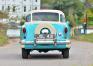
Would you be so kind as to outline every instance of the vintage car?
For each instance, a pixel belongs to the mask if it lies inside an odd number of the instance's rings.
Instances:
[[[69,22],[66,22],[64,13],[62,11],[56,10],[34,10],[29,13],[28,14],[26,17],[26,21],[23,26],[22,26],[20,31],[21,33],[20,32],[20,37],[21,41],[20,42],[22,50],[22,58],[28,58],[28,56],[30,53],[30,51],[37,50],[40,52],[48,52],[50,50],[58,50],[62,52],[63,58],[69,58],[69,50],[71,46],[70,37],[70,31]]]

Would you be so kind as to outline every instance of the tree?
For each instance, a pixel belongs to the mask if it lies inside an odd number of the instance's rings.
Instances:
[[[83,0],[84,8],[84,17],[82,17],[86,19],[86,24],[91,21],[92,18],[93,20],[93,0]]]
[[[56,0],[53,4],[53,9],[62,10],[66,15],[70,21],[73,25],[74,26],[76,26],[75,19],[75,15],[79,16],[80,18],[83,14],[84,6],[82,2],[79,0],[57,0],[59,1]],[[78,19],[79,19],[79,18],[78,17]]]
[[[80,0],[58,0],[58,1],[56,1],[53,3],[53,9],[62,10],[65,14],[67,19],[68,18],[68,20],[70,21],[73,27],[73,28],[72,27],[71,34],[73,36],[75,37],[76,36],[77,39],[79,34],[78,35],[74,33],[79,33],[79,32],[77,32],[77,30],[76,30],[77,28],[75,28],[76,26],[79,25],[79,20],[82,17],[83,14],[83,11],[84,11],[84,4]],[[76,30],[76,31],[75,31]]]

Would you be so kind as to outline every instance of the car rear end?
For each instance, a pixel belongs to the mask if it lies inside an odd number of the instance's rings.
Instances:
[[[71,46],[70,42],[69,38],[70,40],[70,30],[68,25],[64,22],[62,23],[58,21],[33,21],[33,23],[29,22],[26,23],[22,26],[21,31],[21,41],[20,41],[22,49],[22,56],[23,58],[27,58],[27,57],[30,52],[30,51],[34,50],[38,50],[40,52],[48,52],[50,50],[57,50],[61,51],[64,58],[68,58],[69,56],[69,50]],[[59,21],[60,16],[58,19]]]

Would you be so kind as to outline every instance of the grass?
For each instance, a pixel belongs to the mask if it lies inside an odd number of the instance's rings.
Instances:
[[[93,21],[89,21],[91,22],[88,22],[88,26],[93,26]]]
[[[0,24],[0,46],[3,46],[7,44],[8,43],[8,39],[6,35],[6,29],[2,27],[7,26],[3,24]]]
[[[93,44],[93,32],[92,34],[88,34],[82,35],[78,38],[81,38],[78,40],[83,41],[92,42]]]
[[[5,33],[7,31],[3,30],[0,30],[0,46],[2,46],[8,43],[8,39]]]

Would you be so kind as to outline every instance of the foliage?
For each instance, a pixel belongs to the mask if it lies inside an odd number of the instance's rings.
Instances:
[[[23,25],[24,24],[26,20],[25,16],[24,15],[21,19],[20,25]]]
[[[41,0],[42,5],[43,4],[47,4],[45,3],[49,4],[57,0],[51,0],[53,1],[49,0]]]
[[[8,13],[4,11],[5,12],[0,11],[0,18],[8,18]]]
[[[93,6],[93,0],[52,0],[54,1],[48,0],[41,0],[43,4],[47,4],[51,6],[52,4],[52,8],[50,9],[54,9],[61,10],[65,13],[67,19],[75,26],[76,26],[76,22],[80,22],[77,24],[80,24],[81,20],[81,19],[85,18],[86,11],[89,19],[88,21],[90,22],[90,20],[91,22],[90,17],[93,16],[93,9],[92,4]],[[77,16],[77,17],[76,18],[76,16]],[[93,18],[92,17],[92,19],[93,19]]]
[[[65,13],[67,17],[65,17],[69,19],[69,21],[74,25],[72,26],[76,26],[76,22],[75,24],[76,20],[79,20],[82,16],[84,11],[84,4],[79,0],[57,0],[59,1],[56,0],[53,4],[53,9],[61,10]],[[76,16],[78,17],[75,17]],[[78,21],[78,22],[79,22],[80,21]]]

